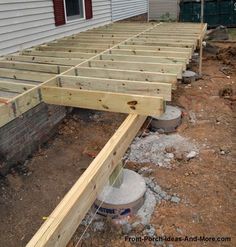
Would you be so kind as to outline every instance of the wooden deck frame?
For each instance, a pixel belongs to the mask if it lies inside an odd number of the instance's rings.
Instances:
[[[20,93],[19,97],[25,97],[28,91],[30,92],[31,87],[25,87],[26,91],[18,84],[28,84],[32,85],[49,80],[72,66],[76,66],[94,57],[94,61],[93,65],[84,63],[86,68],[81,68],[85,76],[89,76],[84,71],[97,71],[100,75],[98,81],[102,76],[105,80],[106,75],[101,75],[104,71],[111,79],[115,80],[119,79],[131,81],[136,81],[139,74],[142,78],[137,81],[144,81],[154,82],[154,80],[161,82],[169,82],[169,78],[173,78],[172,73],[177,74],[177,78],[181,79],[181,70],[171,72],[171,68],[175,68],[181,64],[184,70],[195,46],[194,41],[190,44],[187,37],[198,34],[199,40],[201,36],[200,28],[205,29],[206,25],[203,27],[196,24],[181,24],[181,28],[178,24],[173,24],[175,27],[169,24],[156,25],[154,24],[141,24],[139,25],[126,23],[128,24],[114,24],[84,32],[62,40],[69,43],[74,39],[82,40],[81,48],[67,47],[66,44],[62,47],[55,45],[56,42],[52,42],[47,46],[43,45],[32,49],[27,49],[22,51],[20,56],[14,54],[7,56],[5,60],[0,62],[0,77],[16,80],[13,84],[7,87],[8,80],[4,82],[3,90]],[[182,39],[183,43],[171,42],[164,43],[156,42],[153,37],[157,37],[159,32],[173,33],[182,30],[181,34],[189,35]],[[8,122],[13,116],[16,117],[23,113],[20,109],[25,107],[19,107],[15,104],[11,105],[11,101],[18,97],[10,98],[9,103],[1,106],[0,111],[7,106],[15,114],[9,114],[9,118],[5,120],[0,119],[0,126]],[[101,39],[102,43],[98,42],[94,43],[97,47],[93,47],[93,41],[88,39],[92,35],[97,35],[102,38],[107,35],[107,38]],[[117,41],[126,37],[127,39],[111,47],[114,44],[106,43]],[[147,67],[141,67],[138,63],[142,62],[149,63],[149,68]],[[128,69],[118,63],[128,64],[132,63]],[[154,68],[150,63],[156,63],[158,67]],[[109,76],[109,71],[118,76]],[[36,49],[49,49],[43,52]],[[123,77],[119,78],[120,73],[125,73]],[[159,80],[155,79],[155,75],[159,75]],[[145,31],[137,33],[145,27]],[[171,82],[175,84],[175,79],[171,79]],[[41,101],[42,96],[36,98],[40,99],[38,103]],[[101,53],[98,57],[96,52]],[[84,41],[92,42],[86,44]],[[67,51],[67,49],[77,49]],[[140,46],[146,48],[140,49]],[[17,88],[14,90],[14,84]],[[108,53],[116,53],[114,54],[106,54]],[[85,37],[80,38],[80,35]],[[162,34],[161,38],[165,37]],[[93,74],[92,78],[96,77]]]
[[[28,89],[18,96],[10,100],[3,98],[0,102],[0,126],[8,122],[43,101],[61,105],[81,106],[89,108],[131,113],[76,183],[52,213],[27,245],[27,247],[49,247],[53,246],[64,247],[71,237],[101,190],[145,120],[147,116],[141,116],[134,113],[147,115],[151,114],[158,115],[164,111],[164,101],[171,99],[172,84],[176,82],[179,70],[184,69],[195,47],[194,41],[178,44],[171,42],[164,43],[160,42],[153,42],[153,37],[147,38],[143,41],[137,37],[147,33],[154,34],[167,29],[169,24],[163,28],[158,25],[141,25],[147,29],[138,34],[142,27],[135,28],[133,24],[126,25],[125,32],[121,24],[116,24],[112,29],[109,25],[102,29],[92,30],[89,34],[114,35],[127,35],[127,39],[105,50],[98,54],[88,53],[53,51],[39,51],[32,49],[23,51],[18,59],[23,59],[25,63],[33,60],[32,65],[44,62],[49,65],[50,58],[54,64],[61,61],[65,58],[65,62],[71,62],[74,66],[60,74],[51,74],[51,78],[39,85]],[[144,55],[116,54],[110,54],[112,50],[125,45],[133,46],[140,45],[144,46],[188,48],[186,53],[190,54],[187,58],[181,59],[157,56],[149,53]],[[190,32],[196,24],[189,28],[187,24],[183,24],[183,33],[194,33]],[[6,86],[5,90],[14,90],[13,85],[8,87],[5,82],[0,87]],[[24,83],[17,85],[18,91],[24,90]],[[6,61],[17,59],[15,55],[9,55]],[[131,64],[128,70],[121,66],[121,63]],[[45,73],[37,72],[39,76],[32,79],[36,80]],[[199,27],[199,38],[203,35]],[[178,67],[178,71],[168,71]],[[44,66],[39,65],[38,69],[42,70]],[[75,65],[75,57],[79,63]],[[36,72],[27,71],[31,75]],[[8,78],[12,78],[11,71]],[[22,80],[29,79],[22,76]],[[18,70],[18,73],[26,72]],[[50,66],[48,70],[54,68]],[[141,67],[140,63],[144,63]]]

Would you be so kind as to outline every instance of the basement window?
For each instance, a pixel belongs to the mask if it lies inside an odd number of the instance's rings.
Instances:
[[[65,2],[65,12],[67,21],[71,21],[76,20],[82,18],[84,18],[84,1],[82,0],[64,0]]]

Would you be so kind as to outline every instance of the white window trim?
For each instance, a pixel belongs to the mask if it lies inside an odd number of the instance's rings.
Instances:
[[[82,0],[83,6],[83,18],[73,19],[75,20],[69,20],[67,19],[66,4],[65,0],[63,0],[64,5],[64,9],[65,21],[66,23],[70,23],[77,22],[82,20],[86,20],[85,4],[85,0]]]

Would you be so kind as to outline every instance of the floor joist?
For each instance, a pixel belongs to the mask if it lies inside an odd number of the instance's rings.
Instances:
[[[77,76],[68,76],[64,75],[59,77],[55,80],[54,80],[47,84],[51,86],[56,86],[68,88],[88,90],[93,90],[109,92],[126,93],[133,95],[133,94],[151,96],[155,96],[162,97],[166,101],[171,101],[171,95],[172,85],[168,83],[158,82],[153,82],[139,81],[110,79],[104,78]]]
[[[70,71],[69,75],[76,75],[92,77],[105,78],[112,79],[133,80],[141,81],[154,82],[156,81],[169,83],[174,84],[177,82],[177,75],[175,74],[160,73],[156,72],[138,71],[125,70],[111,69],[84,67],[78,67],[80,68],[73,70],[75,71]]]

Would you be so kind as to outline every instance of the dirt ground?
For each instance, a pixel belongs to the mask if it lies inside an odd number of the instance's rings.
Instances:
[[[152,164],[144,164],[152,169],[152,175],[166,192],[178,195],[182,200],[177,204],[168,201],[164,201],[156,207],[150,222],[155,228],[157,236],[183,237],[188,236],[231,237],[231,242],[166,242],[158,246],[176,247],[187,246],[226,246],[236,246],[236,228],[235,197],[236,191],[235,146],[235,103],[236,97],[233,93],[236,88],[236,44],[219,44],[222,48],[218,56],[204,53],[203,70],[203,78],[195,82],[191,86],[182,84],[174,94],[172,104],[183,107],[183,123],[177,130],[180,135],[190,138],[202,144],[207,144],[197,157],[187,162],[183,160],[176,160],[171,168],[159,167]],[[46,145],[30,160],[23,167],[14,169],[5,179],[1,179],[0,184],[0,246],[9,247],[19,247],[25,245],[50,213],[90,163],[125,117],[121,114],[90,112],[78,110],[58,127],[58,135]],[[125,240],[125,236],[118,227],[108,222],[106,228],[101,232],[93,232],[89,227],[90,238],[82,241],[78,246],[84,247],[97,246],[113,247],[120,246],[153,246],[153,242],[132,243]],[[142,236],[144,229],[140,228],[131,233],[132,236]],[[128,167],[137,170],[144,166],[140,164],[128,164]],[[68,246],[73,247],[76,243],[75,238]],[[194,112],[195,118],[191,119],[189,111]],[[84,229],[79,227],[77,235]]]

